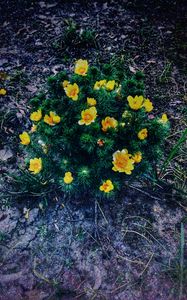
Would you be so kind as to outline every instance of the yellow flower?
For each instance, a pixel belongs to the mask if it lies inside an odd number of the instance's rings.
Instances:
[[[30,118],[32,121],[40,121],[42,117],[42,113],[40,108],[39,110],[35,111],[36,112],[31,113]]]
[[[62,83],[62,85],[64,88],[68,86],[69,82],[68,80],[64,80]]]
[[[101,81],[96,81],[95,85],[94,86],[94,90],[99,90],[100,88],[105,86],[106,84],[106,80],[99,80]]]
[[[19,135],[19,137],[21,141],[20,143],[24,145],[26,145],[30,144],[30,137],[28,133],[24,131],[23,133]]]
[[[78,124],[81,125],[90,125],[93,121],[94,123],[96,116],[97,118],[97,111],[95,107],[92,107],[88,109],[82,111],[81,114],[82,119],[78,121]]]
[[[103,120],[102,120],[101,124],[102,122],[102,129],[105,133],[106,132],[108,128],[116,128],[118,124],[117,120],[115,118],[111,117],[107,116],[109,117],[107,117]]]
[[[82,76],[86,76],[87,75],[88,67],[88,61],[86,60],[78,59],[80,60],[76,61],[75,68],[74,72],[76,72],[74,73]]]
[[[143,101],[144,100],[143,96],[136,96],[133,98],[132,96],[128,96],[127,98],[130,108],[134,110],[138,110],[142,107]]]
[[[30,159],[30,163],[29,170],[30,171],[34,174],[35,174],[39,173],[42,169],[42,162],[41,158],[33,158],[35,159]]]
[[[164,114],[166,113],[162,114],[162,116],[159,120],[160,123],[164,124],[168,122],[168,118],[166,114]]]
[[[138,132],[138,138],[141,140],[143,140],[147,138],[148,134],[148,130],[145,128],[141,130]]]
[[[112,91],[114,89],[115,85],[115,80],[111,80],[107,82],[106,85],[106,89],[110,91]]]
[[[153,110],[153,106],[152,102],[148,99],[145,99],[143,105],[144,109],[145,107],[146,112],[151,112]]]
[[[120,172],[123,172],[129,175],[131,174],[133,169],[134,169],[134,160],[132,158],[131,154],[129,154],[127,149],[123,149],[122,151],[116,151],[113,155],[113,162],[112,162],[114,166],[112,169],[112,170]]]
[[[37,125],[33,124],[30,131],[33,133],[34,131],[35,133],[37,129]]]
[[[75,83],[73,84],[69,84],[64,88],[66,95],[74,101],[77,101],[78,100],[79,88],[77,84]]]
[[[6,95],[7,91],[3,88],[1,89],[0,90],[0,95],[4,95],[2,96]]]
[[[142,158],[142,153],[141,152],[137,152],[132,156],[132,160],[133,159],[135,163],[137,163],[141,162]]]
[[[66,184],[70,184],[73,180],[72,173],[70,172],[66,172],[64,177],[64,181]]]
[[[54,125],[59,123],[61,119],[55,112],[50,111],[49,115],[45,115],[44,118],[44,122],[51,126],[55,126]]]
[[[87,104],[91,106],[95,106],[97,103],[97,101],[93,98],[87,98]]]
[[[108,180],[105,181],[100,187],[100,191],[102,191],[106,193],[110,193],[109,192],[114,189],[114,187],[112,181],[108,179]]]

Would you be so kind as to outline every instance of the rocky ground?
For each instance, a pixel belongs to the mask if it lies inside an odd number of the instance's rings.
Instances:
[[[155,191],[137,184],[127,190],[122,201],[115,203],[95,204],[84,206],[64,203],[60,200],[49,205],[48,209],[43,209],[37,202],[31,204],[25,199],[18,203],[13,198],[11,203],[4,195],[1,200],[0,223],[0,300],[78,299],[137,300],[162,300],[187,299],[186,283],[181,279],[180,258],[181,221],[185,225],[186,214],[184,202],[182,207],[177,204],[174,192],[158,187]],[[159,1],[49,1],[17,1],[11,0],[2,2],[0,41],[1,40],[0,74],[1,86],[7,88],[7,95],[1,98],[1,128],[2,144],[0,149],[1,173],[15,168],[18,155],[18,141],[17,136],[24,126],[28,126],[28,100],[36,93],[45,88],[46,77],[69,66],[75,58],[86,58],[92,63],[112,60],[114,64],[117,56],[123,57],[132,72],[139,69],[144,71],[146,78],[146,93],[154,103],[156,111],[167,112],[172,124],[172,137],[167,142],[169,150],[173,140],[179,136],[185,125],[184,108],[186,103],[185,42],[186,28],[185,1],[167,2]],[[73,39],[67,38],[67,29],[77,23],[76,35]],[[82,32],[88,29],[94,31],[93,37],[80,42]],[[163,177],[172,181],[172,166]]]
[[[98,208],[97,221],[97,235],[95,235],[94,208],[76,208],[72,206],[63,207],[57,204],[43,213],[36,207],[29,212],[29,216],[27,220],[18,209],[8,209],[2,212],[0,222],[4,237],[1,243],[1,269],[0,273],[1,291],[0,299],[105,299],[176,299],[179,287],[179,283],[175,276],[178,263],[177,255],[179,250],[180,232],[180,222],[184,214],[179,207],[169,208],[167,204],[163,203],[164,199],[154,199],[148,198],[145,204],[145,196],[139,196],[135,193],[127,193],[122,203]],[[136,201],[136,210],[134,205]]]

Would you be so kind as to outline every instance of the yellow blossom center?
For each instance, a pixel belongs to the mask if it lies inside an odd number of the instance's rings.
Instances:
[[[74,97],[75,96],[77,91],[76,90],[75,88],[70,91],[70,96]]]
[[[88,113],[86,113],[83,118],[86,122],[87,121],[92,120],[92,115]]]

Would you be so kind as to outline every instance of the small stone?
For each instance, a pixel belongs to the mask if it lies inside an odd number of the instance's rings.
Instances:
[[[32,224],[30,223],[34,222],[37,217],[39,212],[39,208],[35,208],[29,211],[29,215],[28,219],[27,224]]]
[[[8,61],[7,59],[0,59],[0,67],[9,62]]]
[[[18,210],[14,209],[10,209],[2,212],[0,212],[0,224],[1,232],[5,234],[10,234],[16,227],[18,221],[19,215],[19,214]]]
[[[12,158],[13,154],[11,150],[7,148],[3,148],[5,149],[0,150],[0,160],[2,161],[6,161],[11,158]]]

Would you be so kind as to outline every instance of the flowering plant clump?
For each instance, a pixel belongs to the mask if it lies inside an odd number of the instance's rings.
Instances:
[[[47,93],[38,95],[30,101],[32,108],[30,115],[30,130],[20,132],[19,138],[21,146],[26,152],[25,171],[44,187],[50,183],[55,190],[60,190],[69,195],[81,196],[86,193],[95,197],[112,196],[123,189],[124,183],[138,177],[151,174],[155,163],[159,162],[162,152],[164,140],[169,130],[169,122],[166,114],[157,117],[154,113],[153,102],[144,95],[144,76],[140,71],[132,76],[126,73],[122,74],[113,66],[106,64],[99,68],[89,65],[87,60],[79,59],[75,64],[73,74],[69,75],[64,71],[48,79],[49,88]]]

